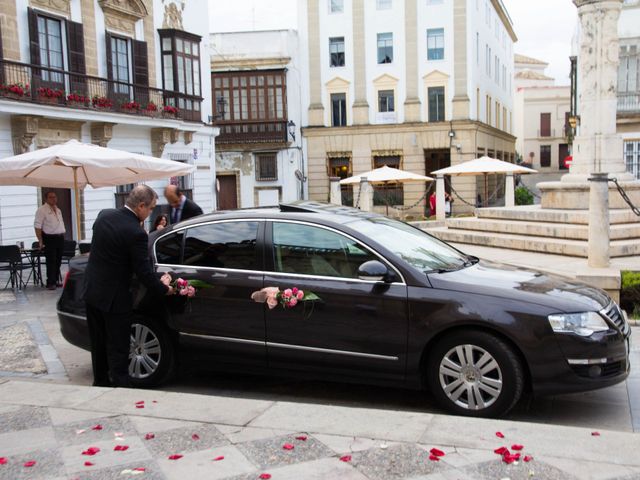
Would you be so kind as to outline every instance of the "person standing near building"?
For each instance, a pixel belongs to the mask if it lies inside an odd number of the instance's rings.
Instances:
[[[179,222],[202,214],[203,212],[201,208],[194,202],[185,196],[177,185],[170,184],[164,189],[164,195],[171,207],[170,222],[174,224]]]
[[[51,190],[45,193],[45,202],[36,212],[34,226],[40,249],[44,249],[44,253],[46,261],[47,277],[46,288],[50,290],[55,290],[57,286],[61,286],[59,279],[64,245],[64,235],[66,231],[61,211],[57,206],[57,194]]]
[[[93,226],[92,245],[85,277],[84,297],[91,344],[94,386],[130,387],[128,368],[129,363],[130,333],[133,316],[132,280],[134,273],[139,282],[147,288],[150,294],[160,296],[173,294],[174,290],[170,285],[171,278],[168,273],[158,279],[153,269],[148,250],[148,235],[141,225],[156,205],[157,196],[153,189],[145,185],[138,185],[130,192],[123,207],[119,209],[107,209],[100,212]]]

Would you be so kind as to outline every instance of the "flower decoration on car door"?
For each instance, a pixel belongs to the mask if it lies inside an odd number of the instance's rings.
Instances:
[[[306,312],[306,303],[311,301],[311,310],[306,316],[307,319],[311,314],[313,310],[313,302],[321,298],[311,291],[304,291],[295,287],[286,289],[282,291],[277,287],[266,287],[252,293],[251,299],[258,303],[266,303],[269,309],[273,309],[279,305],[284,309],[288,309],[293,308],[300,304],[304,306]]]

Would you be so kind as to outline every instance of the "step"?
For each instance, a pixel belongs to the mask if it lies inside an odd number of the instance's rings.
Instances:
[[[563,239],[588,240],[588,225],[551,223],[549,222],[519,221],[488,218],[462,217],[460,218],[449,218],[446,223],[447,227],[459,230],[470,230],[497,233],[517,234],[522,235]],[[611,225],[609,237],[613,240],[636,239],[640,242],[640,223],[628,223]]]
[[[579,257],[588,257],[588,242],[584,240],[560,239],[513,234],[485,232],[447,228],[435,228],[427,230],[429,233],[442,240],[449,242],[527,251]],[[640,255],[640,241],[635,240],[616,240],[611,242],[610,257],[618,257],[636,255]]]
[[[589,221],[589,217],[588,210],[575,210],[543,209],[538,205],[529,205],[531,206],[499,207],[479,208],[475,210],[476,216],[480,218],[487,218],[507,220],[532,221],[551,223],[575,224],[588,225]],[[631,209],[616,209],[610,211],[610,224],[636,223],[640,221],[640,217],[636,216]]]

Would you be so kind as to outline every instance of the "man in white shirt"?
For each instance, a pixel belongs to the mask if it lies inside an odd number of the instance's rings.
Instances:
[[[61,286],[59,279],[60,270],[64,245],[65,226],[61,211],[57,206],[57,197],[55,192],[50,191],[45,194],[45,202],[36,212],[34,226],[40,249],[44,249],[47,271],[47,277],[46,288],[50,290],[55,290],[57,286]]]

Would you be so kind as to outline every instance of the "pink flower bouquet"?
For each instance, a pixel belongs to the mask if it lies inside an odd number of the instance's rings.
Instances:
[[[252,293],[251,299],[259,303],[266,303],[269,309],[273,309],[279,304],[285,309],[294,307],[300,302],[319,300],[318,296],[312,292],[300,290],[296,287],[286,289],[282,291],[277,287],[266,287],[258,291]]]
[[[195,297],[198,288],[207,288],[211,286],[205,282],[197,280],[187,280],[179,278],[173,281],[170,274],[166,273],[160,279],[162,283],[175,289],[177,295],[189,298]]]

